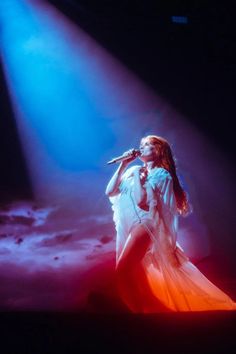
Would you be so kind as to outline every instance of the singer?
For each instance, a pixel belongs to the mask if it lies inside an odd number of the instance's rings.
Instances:
[[[178,217],[188,215],[191,211],[187,196],[180,183],[177,175],[175,161],[169,143],[163,138],[152,134],[141,139],[140,149],[139,153],[130,150],[124,154],[127,158],[121,161],[119,166],[107,186],[106,193],[112,204],[117,235],[116,242],[116,272],[117,288],[121,299],[129,311],[136,313],[146,313],[180,311],[236,310],[236,304],[231,298],[207,279],[189,260],[177,241]],[[143,166],[137,165],[127,168],[127,166],[138,157],[143,162]]]

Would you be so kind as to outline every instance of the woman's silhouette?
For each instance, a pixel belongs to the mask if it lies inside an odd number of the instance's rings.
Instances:
[[[130,150],[124,154],[130,155],[130,159],[122,161],[108,184],[106,190],[112,204],[117,234],[116,245],[116,272],[119,295],[130,311],[137,313],[148,313],[164,311],[197,311],[220,310],[231,310],[236,309],[236,303],[227,295],[207,279],[189,260],[177,241],[178,217],[187,215],[190,209],[186,194],[179,182],[176,172],[176,167],[170,146],[164,138],[154,135],[150,135],[141,139],[139,159],[143,162],[143,166],[138,165],[127,168],[129,164],[136,158]]]

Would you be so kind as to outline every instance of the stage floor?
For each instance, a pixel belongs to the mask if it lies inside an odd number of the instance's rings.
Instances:
[[[236,352],[235,336],[236,332],[236,311],[232,312],[219,311],[217,312],[161,314],[145,315],[115,314],[67,313],[33,312],[2,312],[0,325],[1,335],[1,352],[5,354],[30,353],[28,354],[47,353],[101,353],[105,352],[110,353],[230,353]]]

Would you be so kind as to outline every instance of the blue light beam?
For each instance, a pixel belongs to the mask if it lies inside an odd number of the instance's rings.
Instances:
[[[3,0],[0,5],[2,60],[20,136],[36,197],[57,196],[63,193],[69,196],[76,195],[80,189],[85,190],[91,177],[86,171],[91,173],[93,179],[97,171],[103,169],[106,163],[113,155],[117,148],[126,149],[138,141],[145,127],[151,123],[147,112],[159,111],[163,104],[157,103],[156,97],[149,89],[90,37],[45,1],[27,0]],[[101,176],[96,175],[97,183]],[[131,142],[131,134],[134,138]]]

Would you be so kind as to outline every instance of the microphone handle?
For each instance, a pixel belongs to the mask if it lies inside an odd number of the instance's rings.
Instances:
[[[118,157],[111,160],[106,163],[108,164],[110,164],[117,163],[128,159],[132,156],[126,156],[128,157],[120,156],[122,157]]]
[[[134,154],[132,155],[123,156],[123,155],[113,159],[107,162],[107,164],[111,164],[116,163],[129,159],[133,156],[137,156],[136,157],[140,155],[140,151],[138,150],[134,150]]]

